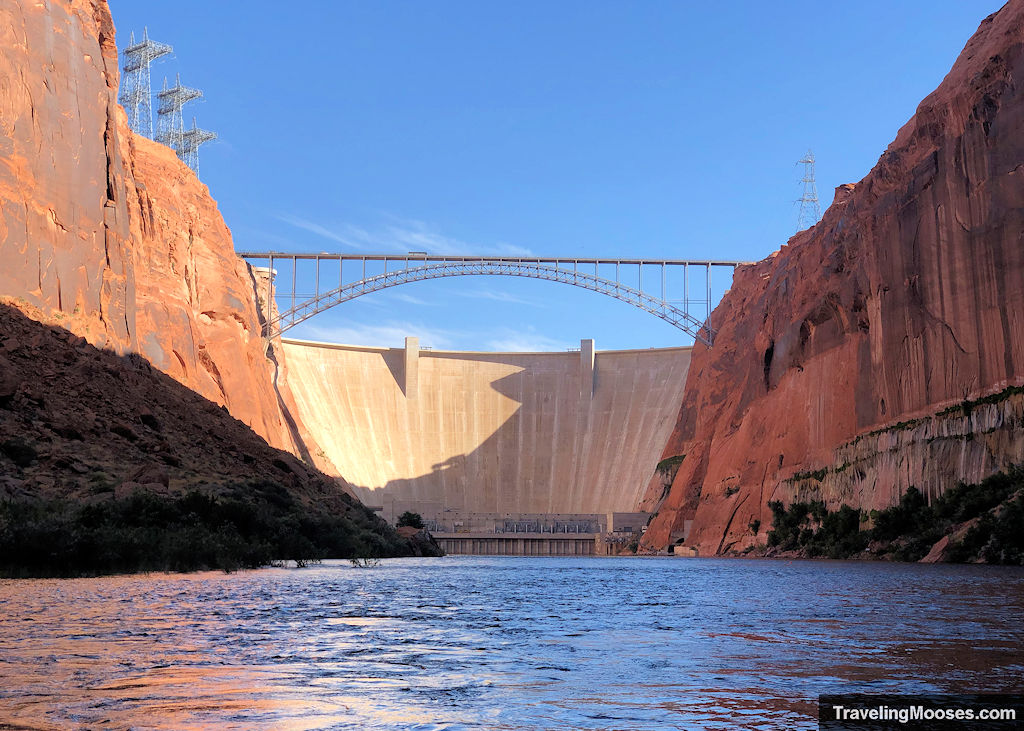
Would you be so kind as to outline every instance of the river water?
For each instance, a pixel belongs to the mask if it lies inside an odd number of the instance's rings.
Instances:
[[[395,559],[362,570],[340,561],[303,569],[0,582],[0,727],[58,728],[419,729],[621,729],[816,728],[816,697],[821,692],[1024,692],[1024,571],[999,567],[745,560],[449,557],[440,559]]]

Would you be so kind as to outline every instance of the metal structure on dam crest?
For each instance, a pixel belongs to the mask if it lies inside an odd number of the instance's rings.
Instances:
[[[704,260],[552,258],[453,256],[435,256],[413,251],[406,255],[308,254],[280,252],[239,252],[251,264],[266,268],[273,279],[274,300],[287,304],[274,309],[269,297],[266,304],[264,336],[273,338],[320,312],[363,295],[411,282],[465,275],[493,275],[525,277],[569,284],[612,297],[656,316],[692,336],[694,340],[710,346],[715,334],[708,323],[712,302],[712,269],[726,267],[731,270],[744,262]],[[703,298],[690,298],[690,267],[704,271]],[[680,269],[682,273],[682,299],[668,298],[668,272]],[[644,268],[657,270],[661,295],[645,291],[643,285]],[[285,261],[291,265],[291,287],[281,288],[274,268]],[[325,270],[337,273],[337,286],[321,288],[321,275]],[[357,267],[358,280],[344,282],[346,262]],[[632,271],[636,271],[636,286],[623,282],[624,270]],[[372,263],[383,267],[383,271],[371,274],[366,268]],[[307,265],[310,270],[299,277],[299,265]],[[698,318],[693,311],[698,308],[703,318]],[[300,286],[308,289],[300,293]]]

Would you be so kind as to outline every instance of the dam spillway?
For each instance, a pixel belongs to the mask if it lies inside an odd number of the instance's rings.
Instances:
[[[412,337],[404,348],[377,348],[282,340],[289,385],[297,402],[298,415],[313,438],[365,505],[387,507],[385,514],[411,509],[427,518],[453,512],[468,515],[564,515],[635,512],[676,420],[690,361],[690,347],[594,352],[593,341],[583,341],[579,352],[503,353],[420,350]]]

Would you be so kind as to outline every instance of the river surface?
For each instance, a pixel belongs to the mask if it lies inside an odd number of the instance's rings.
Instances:
[[[665,559],[450,557],[439,559],[394,559],[363,570],[338,561],[303,569],[270,569],[237,573],[159,574],[68,580],[0,581],[0,727],[58,728],[419,729],[623,729],[816,728],[816,697],[822,692],[1024,692],[1024,571],[1010,568],[844,562]]]

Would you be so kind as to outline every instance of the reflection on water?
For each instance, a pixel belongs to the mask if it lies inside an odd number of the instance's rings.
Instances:
[[[372,569],[357,569],[342,561],[308,569],[0,582],[0,723],[33,728],[206,728],[567,728],[608,729],[816,727],[816,696],[822,692],[1024,692],[1024,571],[991,567],[723,560],[500,558],[391,559]]]

